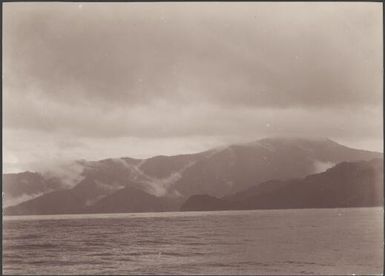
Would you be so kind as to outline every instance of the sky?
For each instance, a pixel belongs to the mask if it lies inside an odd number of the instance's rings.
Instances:
[[[168,155],[197,152],[228,144],[252,141],[271,136],[326,137],[348,146],[383,152],[383,78],[382,3],[336,3],[330,2],[294,3],[282,2],[204,3],[200,2],[178,3],[60,3],[3,3],[3,172],[31,170],[59,162],[78,159],[97,160],[105,158],[129,156],[143,158],[161,154]]]

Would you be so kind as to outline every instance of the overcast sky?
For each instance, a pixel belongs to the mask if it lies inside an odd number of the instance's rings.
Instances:
[[[126,156],[137,157],[195,152],[224,144],[251,141],[270,136],[323,136],[352,147],[382,151],[382,3],[251,3],[151,3],[3,3],[3,167],[6,172],[33,169],[34,164],[42,164],[71,159],[97,159]]]

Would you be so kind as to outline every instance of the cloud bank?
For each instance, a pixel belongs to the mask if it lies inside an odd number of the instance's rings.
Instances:
[[[349,145],[374,150],[382,150],[382,5],[375,3],[72,3],[5,3],[4,7],[3,28],[3,99],[4,155],[5,167],[19,171],[42,159],[95,159],[124,156],[145,157],[158,154],[172,154],[197,151],[227,143],[251,140],[273,135],[317,135],[330,138]]]

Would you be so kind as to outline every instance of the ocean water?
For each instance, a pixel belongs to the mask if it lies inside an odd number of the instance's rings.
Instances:
[[[6,217],[3,220],[3,274],[9,274],[198,274],[308,274],[324,275],[359,274],[381,274],[383,270],[383,208],[352,208],[346,209],[261,210],[245,211],[190,212],[78,215]]]

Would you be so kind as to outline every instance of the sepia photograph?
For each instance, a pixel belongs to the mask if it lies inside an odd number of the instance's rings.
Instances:
[[[384,225],[383,28],[383,2],[145,2],[4,2],[2,9],[2,275],[384,275]]]

